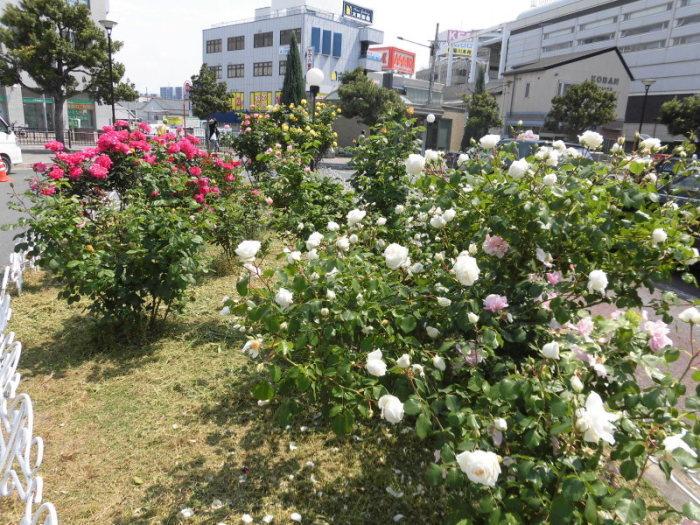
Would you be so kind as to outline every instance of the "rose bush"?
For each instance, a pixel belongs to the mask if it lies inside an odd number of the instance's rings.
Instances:
[[[497,149],[495,137],[485,137],[473,160],[461,159],[458,170],[447,170],[439,157],[427,161],[398,204],[350,211],[341,225],[334,222],[299,244],[282,269],[247,272],[236,287],[243,298],[227,302],[231,313],[253,334],[243,350],[262,363],[268,375],[253,388],[254,397],[277,404],[276,418],[282,425],[318,409],[338,434],[349,434],[358,421],[366,423],[379,418],[396,427],[411,428],[435,450],[426,472],[428,482],[455,490],[454,505],[445,511],[445,521],[464,523],[579,523],[640,522],[648,512],[645,503],[634,491],[610,479],[607,463],[612,462],[625,480],[638,480],[652,457],[668,475],[674,464],[696,466],[700,432],[697,392],[687,392],[681,380],[692,372],[693,355],[682,377],[673,377],[665,366],[680,356],[668,336],[669,308],[677,299],[668,291],[643,304],[636,290],[649,288],[697,260],[692,233],[697,225],[698,209],[660,203],[649,163],[617,154],[609,166],[584,159],[569,150],[532,155],[514,169],[512,153]],[[396,159],[386,179],[372,184],[372,192],[401,190],[393,177],[406,181],[422,160],[408,157],[414,136],[408,127],[403,159]],[[614,307],[612,315],[598,315],[593,308],[603,303]],[[598,138],[590,134],[581,137],[586,147],[597,148]],[[368,146],[385,142],[378,136],[367,138]],[[249,287],[250,279],[263,279],[264,286]],[[697,314],[690,310],[682,319],[692,323]],[[665,508],[660,519],[674,514]]]

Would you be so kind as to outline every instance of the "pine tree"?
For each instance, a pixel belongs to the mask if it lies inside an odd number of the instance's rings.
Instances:
[[[396,91],[379,86],[370,79],[360,67],[344,74],[341,79],[341,85],[337,91],[340,98],[340,105],[343,115],[348,118],[359,117],[362,122],[368,126],[373,126],[384,116],[391,114],[399,114],[405,110],[405,106],[400,96]]]
[[[663,103],[660,112],[659,121],[667,126],[670,133],[676,135],[684,135],[692,137],[697,141],[700,136],[700,95],[694,95],[685,97],[681,99],[676,97]]]
[[[305,80],[302,69],[298,45],[295,32],[293,32],[291,37],[290,50],[288,55],[285,74],[281,96],[281,103],[286,105],[293,104],[299,104],[304,97],[305,93]]]
[[[583,83],[571,86],[563,96],[557,96],[552,99],[552,107],[545,120],[545,128],[555,132],[562,132],[572,139],[578,134],[592,127],[597,126],[613,121],[615,117],[616,97],[615,93],[599,87],[592,80],[588,80]]]
[[[213,113],[218,112],[226,111],[230,108],[230,103],[227,91],[226,84],[218,81],[214,72],[204,63],[200,69],[199,75],[195,75],[191,77],[192,85],[190,92],[190,98],[192,105],[192,111],[193,115],[202,120],[208,119]]]
[[[63,111],[66,100],[80,93],[92,93],[98,102],[105,99],[109,89],[107,39],[104,31],[93,22],[89,9],[81,3],[69,3],[65,0],[21,0],[18,5],[8,5],[0,18],[0,82],[4,85],[20,84],[29,89],[40,89],[48,96],[53,98],[55,136],[58,141],[64,142],[64,122]],[[123,70],[122,64],[114,63],[115,92],[132,98],[135,94],[132,85],[119,83]],[[121,42],[113,41],[113,52],[118,51],[123,46]],[[23,73],[35,84],[27,83]]]

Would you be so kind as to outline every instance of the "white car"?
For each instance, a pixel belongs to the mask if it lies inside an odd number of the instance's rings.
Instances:
[[[0,156],[6,165],[9,174],[12,170],[12,166],[22,163],[22,153],[20,148],[17,144],[16,135],[12,129],[2,117],[0,117]]]

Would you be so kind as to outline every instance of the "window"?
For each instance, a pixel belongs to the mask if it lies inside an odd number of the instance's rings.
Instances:
[[[337,58],[341,57],[342,53],[342,33],[333,33],[332,56]]]
[[[321,53],[324,55],[330,55],[331,51],[332,31],[323,30],[322,41],[322,49]]]
[[[564,49],[571,48],[573,44],[572,41],[567,41],[569,42],[564,42],[547,46],[545,46],[541,49],[546,53]]]
[[[616,33],[608,33],[606,34],[598,35],[585,38],[578,41],[578,45],[586,45],[590,44],[609,40],[614,39]]]
[[[677,19],[676,24],[677,27],[685,26],[688,25],[698,23],[700,22],[700,14],[696,14],[698,15],[694,15]]]
[[[529,98],[530,92],[530,83],[528,82],[525,87],[525,92],[524,96],[525,98]]]
[[[227,41],[227,51],[243,50],[245,47],[245,36],[237,36],[235,37],[229,37]]]
[[[612,24],[617,22],[617,16],[613,16],[598,20],[596,20],[584,23],[579,26],[579,30],[581,31],[593,29],[604,26],[605,25]]]
[[[560,81],[558,85],[557,95],[560,96],[564,96],[573,84],[569,83],[562,82]]]
[[[623,15],[623,21],[631,20],[666,12],[672,8],[672,2],[662,4],[662,5],[639,10],[630,12]]]
[[[692,5],[700,4],[700,0],[681,0],[680,5],[680,7],[686,7]]]
[[[684,45],[689,44],[700,43],[700,34],[695,34],[679,37],[673,38],[672,44],[673,46]]]
[[[273,32],[266,32],[264,33],[259,33],[254,35],[254,48],[270,47],[273,46]]]
[[[638,35],[661,30],[668,28],[668,22],[662,22],[660,23],[652,24],[629,29],[621,31],[621,37],[626,37]]]
[[[286,73],[287,64],[287,60],[280,60],[279,63],[279,74],[280,76],[284,76]]]
[[[573,27],[568,27],[563,29],[557,30],[550,32],[544,34],[544,39],[556,38],[557,37],[566,35],[570,34],[574,32],[574,27],[572,26]]]
[[[292,34],[296,35],[297,44],[301,44],[301,28],[297,28],[295,29],[289,29],[280,31],[280,45],[291,45],[291,40]]]
[[[311,47],[313,47],[315,53],[320,53],[321,49],[321,29],[317,27],[313,27],[311,34]]]
[[[206,43],[206,53],[210,54],[213,53],[218,53],[222,51],[222,40],[220,39],[216,39],[212,40],[207,40]]]
[[[221,79],[222,67],[221,65],[216,65],[218,66],[209,66],[209,68],[215,75],[217,79]]]
[[[254,67],[253,76],[255,77],[268,76],[272,76],[272,61],[262,62],[254,63]]]
[[[229,64],[227,67],[227,78],[243,78],[245,69],[244,64]]]
[[[620,51],[624,53],[630,53],[645,50],[663,48],[666,44],[666,39],[662,40],[658,40],[647,42],[630,45],[621,47]]]

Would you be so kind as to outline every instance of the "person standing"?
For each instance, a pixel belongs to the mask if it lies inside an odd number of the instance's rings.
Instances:
[[[220,148],[219,147],[219,136],[218,123],[216,119],[212,117],[209,121],[208,125],[209,127],[209,141],[212,152],[218,152]]]

